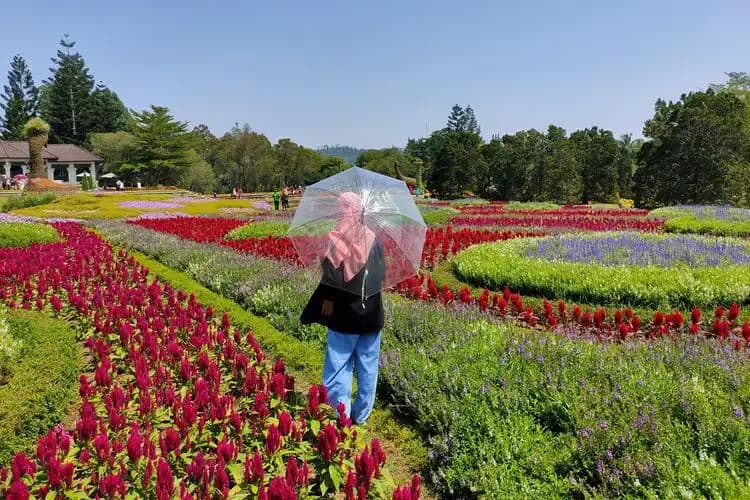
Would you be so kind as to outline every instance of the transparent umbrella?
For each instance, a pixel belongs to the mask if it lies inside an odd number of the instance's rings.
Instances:
[[[405,183],[396,179],[356,167],[354,167],[307,187],[296,211],[288,234],[304,266],[319,266],[322,271],[321,283],[367,298],[412,276],[419,271],[426,231],[426,225]]]

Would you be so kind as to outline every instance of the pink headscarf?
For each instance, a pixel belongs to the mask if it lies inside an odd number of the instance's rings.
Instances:
[[[363,211],[362,199],[358,194],[351,192],[345,192],[337,199],[338,205],[337,224],[335,229],[329,234],[330,250],[328,258],[336,269],[343,264],[343,276],[345,282],[351,281],[366,264],[375,239],[375,233],[367,227],[362,219]]]

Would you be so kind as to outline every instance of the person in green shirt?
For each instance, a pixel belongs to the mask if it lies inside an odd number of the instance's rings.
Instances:
[[[275,211],[276,210],[277,212],[279,209],[280,198],[281,198],[280,194],[278,190],[275,190],[272,195],[273,202]]]

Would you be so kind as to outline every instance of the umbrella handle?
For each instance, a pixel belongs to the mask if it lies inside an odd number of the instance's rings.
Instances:
[[[365,309],[365,303],[364,305],[365,297],[364,299],[365,293],[366,280],[369,272],[367,268],[365,268],[362,284],[361,291],[361,304],[363,309]]]

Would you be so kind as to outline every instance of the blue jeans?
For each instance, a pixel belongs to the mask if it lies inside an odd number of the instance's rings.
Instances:
[[[328,329],[327,346],[323,370],[323,383],[328,390],[329,401],[335,409],[339,401],[343,402],[346,408],[346,413],[358,424],[364,423],[372,411],[374,405],[378,374],[381,336],[380,332],[371,334],[344,334]],[[355,401],[351,404],[353,369],[356,369],[358,388]]]

